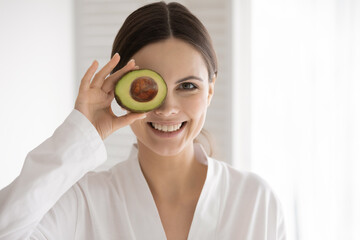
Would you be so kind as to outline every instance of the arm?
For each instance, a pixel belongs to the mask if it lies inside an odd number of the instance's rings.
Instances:
[[[8,186],[0,191],[0,239],[27,239],[33,232],[40,238],[47,238],[43,233],[54,234],[58,231],[63,233],[70,228],[74,228],[74,224],[70,224],[76,217],[76,193],[68,190],[86,173],[99,165],[106,159],[106,151],[102,140],[118,129],[146,116],[145,114],[139,114],[131,113],[118,117],[111,111],[111,103],[114,98],[114,87],[119,78],[125,73],[136,68],[134,61],[130,61],[126,66],[109,76],[108,76],[118,63],[121,57],[116,53],[113,58],[95,75],[98,64],[95,60],[85,74],[81,82],[78,96],[75,104],[75,108],[62,125],[56,130],[52,136],[28,154],[20,175]],[[68,191],[55,208],[51,209],[54,205],[66,191]],[[43,224],[38,225],[41,219]],[[62,211],[57,211],[62,208]]]
[[[106,160],[106,150],[102,140],[93,125],[78,110],[74,110],[59,128],[54,132],[53,136],[48,139],[28,154],[25,161],[23,168],[19,176],[8,186],[0,191],[0,239],[26,239],[35,228],[44,216],[66,191],[82,177],[87,172],[92,170]]]

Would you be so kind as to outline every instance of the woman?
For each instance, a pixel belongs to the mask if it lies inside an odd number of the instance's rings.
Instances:
[[[52,136],[28,154],[20,176],[0,193],[0,239],[217,239],[285,239],[282,215],[278,201],[266,183],[253,174],[240,172],[225,163],[217,161],[207,156],[200,145],[194,143],[204,124],[207,109],[212,99],[217,71],[216,57],[208,33],[199,20],[180,4],[159,2],[147,5],[133,12],[125,21],[114,42],[111,60],[97,73],[98,64],[95,60],[82,79],[74,110]],[[129,71],[137,68],[152,69],[161,74],[167,85],[168,91],[165,101],[160,107],[147,113],[131,113],[118,117],[112,113],[110,105],[114,97],[114,87],[119,78]],[[96,173],[91,171],[107,159],[103,140],[113,132],[129,124],[137,139],[137,144],[132,148],[129,159],[118,164],[108,171]]]

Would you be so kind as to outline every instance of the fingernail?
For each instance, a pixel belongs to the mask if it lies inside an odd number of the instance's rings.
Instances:
[[[128,65],[130,62],[134,62],[136,60],[132,59],[130,61],[129,59]]]
[[[113,58],[117,55],[119,55],[119,53],[115,53],[113,56]]]
[[[143,116],[142,115],[140,119],[143,119],[147,117],[147,115],[145,113]]]

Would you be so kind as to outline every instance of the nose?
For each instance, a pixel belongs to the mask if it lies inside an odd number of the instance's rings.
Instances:
[[[163,117],[167,117],[175,115],[179,112],[179,109],[178,104],[175,98],[168,93],[162,105],[158,108],[154,110],[155,114]]]

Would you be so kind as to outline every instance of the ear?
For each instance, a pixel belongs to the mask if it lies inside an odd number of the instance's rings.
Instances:
[[[214,92],[214,87],[216,79],[216,78],[215,74],[211,80],[211,82],[209,82],[209,88],[207,105],[209,106],[211,102]]]

